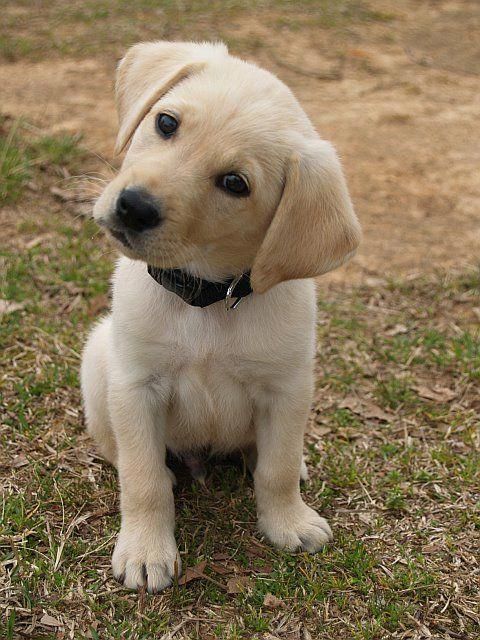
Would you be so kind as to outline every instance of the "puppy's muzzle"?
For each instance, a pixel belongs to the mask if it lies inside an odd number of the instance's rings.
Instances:
[[[145,231],[153,228],[159,225],[162,218],[159,203],[145,190],[138,188],[128,188],[122,190],[117,199],[115,210],[115,215],[121,226],[128,230],[139,232]]]

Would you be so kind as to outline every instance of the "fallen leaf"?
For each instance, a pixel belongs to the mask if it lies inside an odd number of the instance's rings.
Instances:
[[[23,309],[26,303],[20,303],[4,299],[0,299],[0,316],[19,310]]]
[[[11,465],[14,468],[19,468],[28,465],[29,463],[28,459],[22,454],[18,455],[16,455],[13,459]]]
[[[248,576],[239,576],[237,577],[233,577],[228,580],[227,585],[227,592],[230,594],[235,594],[243,592],[249,585],[251,581]]]
[[[284,601],[278,598],[272,594],[271,593],[267,593],[264,598],[263,604],[266,608],[271,609],[276,609],[284,607],[285,605]]]
[[[246,550],[246,555],[247,555],[251,558],[259,558],[263,559],[265,557],[266,553],[266,549],[262,548],[257,548],[252,546],[252,547]]]
[[[221,552],[220,552],[213,554],[213,559],[218,560],[226,560],[230,558],[229,554]]]
[[[50,233],[44,233],[46,234],[41,234],[37,236],[24,244],[26,249],[31,249],[52,238],[54,234]]]
[[[366,403],[361,413],[365,418],[374,419],[387,422],[391,420],[392,416],[373,403]]]
[[[63,623],[57,619],[50,615],[46,613],[44,613],[44,614],[40,620],[40,624],[50,627],[62,627]]]
[[[373,522],[373,518],[372,514],[366,513],[359,513],[358,516],[359,520],[365,524],[369,525]]]
[[[392,418],[392,416],[370,401],[366,400],[361,400],[354,396],[348,396],[339,404],[339,408],[346,408],[358,415],[367,419],[376,419],[382,421],[389,422]]]
[[[347,440],[354,440],[364,438],[366,434],[364,432],[352,429],[344,428],[346,429],[340,429],[336,432],[338,436]]]
[[[185,585],[194,580],[199,579],[206,577],[204,574],[204,570],[206,566],[206,561],[202,561],[193,567],[188,567],[178,581],[178,585]]]
[[[266,563],[256,568],[257,572],[261,574],[269,574],[273,572],[273,566],[270,564]]]
[[[82,296],[78,293],[74,298],[70,300],[65,304],[61,307],[59,308],[58,313],[62,314],[66,313],[70,313],[72,310],[80,305],[82,301]]]
[[[420,397],[442,403],[451,402],[457,395],[457,393],[446,387],[441,386],[437,385],[432,388],[423,385],[419,385],[414,387]]]
[[[221,575],[225,575],[229,573],[230,573],[230,569],[227,568],[222,565],[216,564],[211,564],[210,567],[213,571]]]
[[[401,324],[397,324],[390,328],[385,331],[385,335],[390,336],[394,336],[407,333],[408,329],[405,325]]]
[[[312,426],[311,432],[320,436],[323,436],[328,434],[332,432],[332,430],[329,426],[319,425],[316,424]]]

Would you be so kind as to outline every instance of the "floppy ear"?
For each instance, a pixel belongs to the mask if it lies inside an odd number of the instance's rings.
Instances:
[[[116,79],[116,102],[120,125],[114,153],[120,153],[127,146],[140,123],[153,105],[157,101],[175,85],[187,77],[202,70],[208,61],[229,54],[226,46],[221,43],[216,44],[185,42],[155,42],[138,44],[132,47],[118,65]]]
[[[289,159],[283,195],[254,262],[251,272],[252,289],[261,294],[282,281],[293,279],[314,277],[334,269],[348,260],[354,253],[360,241],[361,233],[359,222],[354,212],[338,157],[332,146],[327,142],[319,140],[306,142],[303,150]]]

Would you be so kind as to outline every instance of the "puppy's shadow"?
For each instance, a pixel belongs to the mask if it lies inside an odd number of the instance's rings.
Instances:
[[[251,475],[244,455],[240,452],[220,456],[204,452],[179,456],[167,450],[167,466],[174,473],[176,480],[175,490],[182,493],[192,488],[192,483],[204,487],[207,491],[219,489],[219,484],[224,486],[227,478],[230,490],[234,490],[234,486],[246,481],[251,482]],[[233,478],[237,480],[232,482]]]

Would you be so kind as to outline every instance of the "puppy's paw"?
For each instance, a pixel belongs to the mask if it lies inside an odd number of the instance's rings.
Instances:
[[[122,526],[116,544],[112,559],[112,566],[114,577],[127,588],[135,590],[145,585],[149,593],[156,593],[170,586],[176,576],[181,576],[181,562],[173,535],[164,532],[148,530],[144,527]]]
[[[293,551],[305,551],[312,553],[319,551],[325,544],[332,540],[332,532],[326,520],[318,515],[315,511],[302,502],[289,507],[277,508],[269,508],[267,513],[260,513],[258,524],[260,532],[277,547]]]

